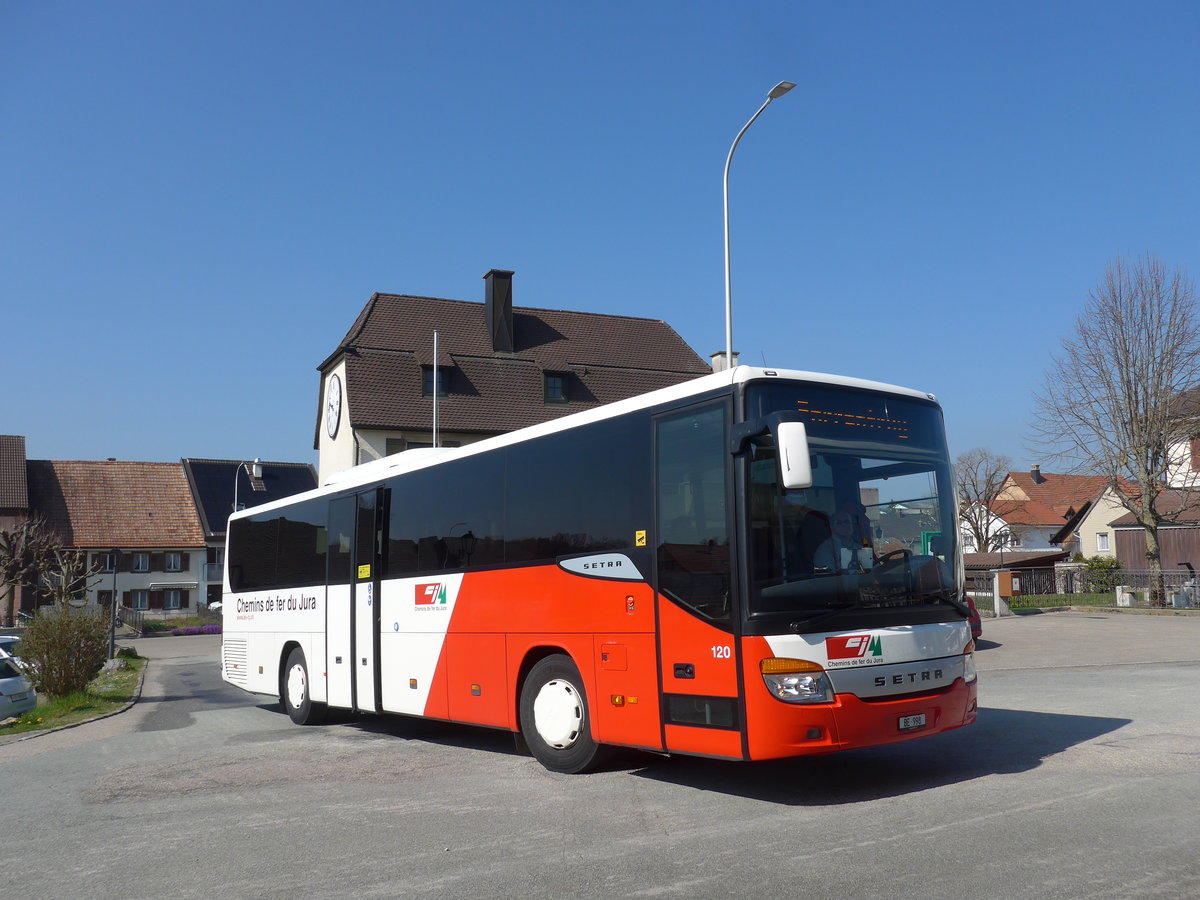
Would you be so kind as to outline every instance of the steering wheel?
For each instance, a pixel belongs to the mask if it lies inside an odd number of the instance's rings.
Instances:
[[[908,548],[899,548],[885,554],[879,558],[878,562],[882,564],[894,558],[911,557],[915,554]]]

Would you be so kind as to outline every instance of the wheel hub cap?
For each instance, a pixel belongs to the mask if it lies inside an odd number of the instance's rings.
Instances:
[[[568,682],[556,679],[549,682],[540,689],[533,705],[534,721],[537,732],[548,745],[557,749],[567,749],[578,739],[583,720],[583,703],[576,689]]]

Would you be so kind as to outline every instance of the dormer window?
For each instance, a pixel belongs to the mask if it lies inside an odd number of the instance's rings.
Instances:
[[[568,375],[561,373],[553,373],[547,372],[544,376],[544,399],[546,403],[568,403],[567,381]]]
[[[434,369],[431,367],[422,367],[423,382],[422,387],[422,392],[423,396],[432,396],[434,389]],[[446,387],[446,373],[445,369],[439,368],[437,371],[437,390],[438,396],[446,396],[447,392]]]

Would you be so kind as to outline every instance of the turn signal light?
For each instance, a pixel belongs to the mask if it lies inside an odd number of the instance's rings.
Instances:
[[[817,672],[824,672],[823,667],[815,662],[790,658],[766,658],[760,661],[760,671],[763,675]]]

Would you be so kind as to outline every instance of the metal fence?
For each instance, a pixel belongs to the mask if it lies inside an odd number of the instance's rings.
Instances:
[[[1071,606],[1150,607],[1154,575],[1148,570],[1119,570],[1115,572],[1090,572],[1085,567],[1063,567],[1053,568],[1004,570],[1004,574],[1012,577],[1012,596],[995,597],[998,571],[968,571],[967,587],[982,615],[1003,615],[1006,610]],[[1191,572],[1166,570],[1161,573],[1165,606],[1175,608],[1200,608],[1200,587]]]

